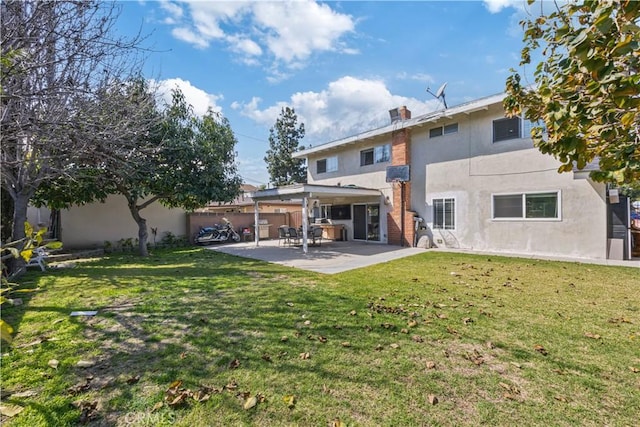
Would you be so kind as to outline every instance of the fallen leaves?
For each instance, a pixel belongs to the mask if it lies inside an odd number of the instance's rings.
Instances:
[[[435,395],[431,394],[428,396],[428,400],[429,404],[434,405],[435,405],[439,402],[437,397]]]
[[[597,340],[601,339],[601,336],[597,334],[594,334],[589,332],[585,332],[584,335],[585,337]]]
[[[48,364],[48,366],[54,369],[57,369],[59,365],[59,361],[56,359],[50,359],[47,364]]]
[[[292,409],[294,408],[296,403],[296,399],[294,395],[285,395],[284,397],[283,395],[283,400],[287,407],[287,408]]]
[[[81,410],[81,414],[79,420],[79,424],[86,424],[96,419],[98,415],[97,409],[98,401],[80,401],[78,402],[73,402],[72,405],[77,408]]]
[[[299,354],[299,358],[303,360],[307,360],[310,359],[310,353],[308,352],[304,352]]]
[[[0,414],[1,414],[8,417],[13,417],[17,415],[23,411],[24,409],[23,407],[18,405],[6,403],[2,403],[1,405],[0,403]]]
[[[549,354],[548,353],[546,349],[541,345],[535,345],[534,348],[535,351],[545,356]]]

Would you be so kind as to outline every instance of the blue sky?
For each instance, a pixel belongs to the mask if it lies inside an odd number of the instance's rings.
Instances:
[[[283,106],[293,107],[307,131],[301,145],[316,145],[385,125],[389,120],[388,110],[405,104],[415,116],[441,108],[441,103],[426,91],[429,87],[433,93],[446,81],[446,102],[450,106],[503,91],[510,67],[529,75],[531,70],[520,70],[519,53],[522,46],[522,31],[518,23],[529,11],[524,0],[428,1],[344,1],[337,2],[291,1],[201,1],[132,1],[120,3],[119,31],[125,35],[140,31],[148,37],[143,44],[151,49],[145,65],[146,78],[157,80],[165,92],[178,85],[197,112],[203,113],[209,106],[228,118],[236,135],[239,171],[247,184],[266,184],[269,180],[264,158],[268,145],[269,128],[273,126]]]

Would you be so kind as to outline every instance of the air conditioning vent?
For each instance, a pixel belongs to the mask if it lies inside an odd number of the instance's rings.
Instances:
[[[390,117],[391,119],[391,123],[393,123],[399,120],[400,120],[400,113],[399,108],[394,108],[396,109],[389,110]]]

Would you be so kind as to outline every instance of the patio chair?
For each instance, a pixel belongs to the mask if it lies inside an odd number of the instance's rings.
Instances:
[[[290,245],[293,241],[293,244],[299,244],[301,236],[297,229],[293,227],[289,227],[288,229],[289,241]]]
[[[44,248],[40,247],[34,249],[31,257],[26,265],[27,267],[32,266],[39,266],[42,271],[46,271],[46,262],[45,260],[48,255]]]
[[[312,237],[314,246],[318,241],[318,245],[321,246],[321,242],[323,233],[323,229],[320,227],[314,227],[312,230]]]
[[[284,240],[285,244],[289,243],[290,239],[289,232],[289,227],[287,226],[280,226],[278,229],[278,235],[279,241],[278,243],[280,247],[280,242]]]

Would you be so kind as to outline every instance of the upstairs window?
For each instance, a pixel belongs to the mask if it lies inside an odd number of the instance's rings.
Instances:
[[[448,125],[440,126],[436,127],[429,130],[429,137],[431,138],[438,137],[444,135],[456,133],[458,132],[458,123],[453,123]]]
[[[318,174],[338,171],[338,160],[336,156],[332,156],[334,157],[330,157],[316,161],[316,170]]]
[[[496,142],[513,139],[517,139],[521,138],[521,121],[520,117],[514,117],[512,118],[508,118],[498,119],[493,121],[493,142]]]
[[[375,163],[382,163],[390,161],[390,144],[384,144],[376,147],[360,151],[360,165],[362,166],[371,165]]]

